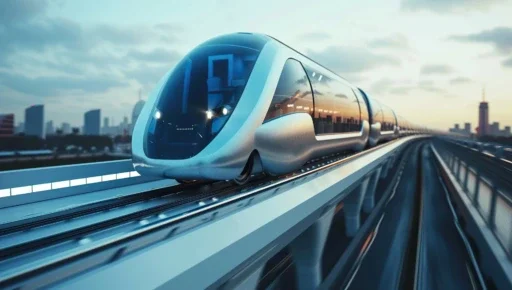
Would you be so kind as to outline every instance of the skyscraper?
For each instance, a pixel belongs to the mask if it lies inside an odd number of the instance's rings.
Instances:
[[[83,134],[86,135],[100,135],[100,119],[101,121],[100,110],[98,109],[94,110],[91,110],[85,113],[84,116],[84,125]]]
[[[53,121],[49,121],[47,122],[46,123],[46,127],[45,132],[46,130],[46,136],[51,135],[53,135],[55,132],[53,124]]]
[[[14,133],[14,114],[0,114],[0,137],[5,136],[12,136]]]
[[[503,132],[503,136],[506,137],[511,137],[512,135],[511,131],[511,127],[509,126],[505,126]]]
[[[464,122],[464,128],[465,134],[470,135],[471,135],[471,123],[466,122],[465,124]]]
[[[109,119],[108,117],[104,117],[103,122],[102,134],[105,135],[111,134],[110,133]]]
[[[61,126],[62,132],[64,135],[71,134],[71,125],[68,123],[64,122],[63,124],[62,122],[62,128]]]
[[[490,126],[489,135],[495,136],[499,136],[500,135],[500,131],[499,126],[500,128],[499,122],[493,122]]]
[[[485,90],[484,88],[482,95],[483,99],[479,106],[479,122],[478,135],[481,136],[489,135],[489,109],[488,104],[485,100]]]
[[[41,138],[45,138],[44,131],[44,105],[35,105],[30,107],[25,110],[25,126],[24,131],[26,135],[37,136]]]

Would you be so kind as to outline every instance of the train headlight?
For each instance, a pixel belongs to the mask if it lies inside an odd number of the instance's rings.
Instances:
[[[154,117],[156,118],[154,119],[160,119],[161,117],[161,112],[157,110],[155,113]]]
[[[213,112],[210,110],[209,109],[206,113],[207,119],[212,119],[213,117]]]
[[[223,115],[228,115],[232,110],[232,108],[228,105],[227,105],[223,107],[222,112]]]

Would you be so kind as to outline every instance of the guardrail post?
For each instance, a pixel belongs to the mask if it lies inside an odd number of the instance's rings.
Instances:
[[[481,179],[482,178],[480,172],[480,171],[477,167],[476,170],[475,168],[476,172],[475,180],[476,178],[475,185],[473,198],[473,202],[476,208],[478,208],[479,202],[478,203],[479,194]]]
[[[462,160],[459,158],[457,163],[455,175],[456,178],[459,183],[461,182],[461,179],[459,175],[460,175],[460,171],[462,166]]]
[[[348,237],[352,237],[356,234],[360,227],[360,223],[361,209],[364,197],[369,185],[370,178],[368,175],[361,184],[356,187],[344,200],[344,205],[343,209],[344,213],[346,234]]]
[[[448,164],[448,168],[451,170],[453,166],[454,159],[454,155],[449,153],[446,151],[445,150],[448,161],[447,164]]]
[[[457,161],[457,157],[453,154],[452,153],[453,159],[453,160],[450,167],[451,172],[454,174],[455,172]]]
[[[378,183],[379,177],[382,169],[378,167],[372,174],[370,178],[366,194],[365,192],[363,203],[363,211],[368,214],[372,211],[375,205],[375,196],[376,190]]]
[[[489,220],[489,225],[491,229],[494,233],[495,226],[496,206],[497,202],[498,190],[497,188],[493,183],[492,188],[492,192],[490,208],[488,220]]]
[[[463,182],[463,188],[469,196],[469,194],[468,185],[467,187],[469,176],[470,168],[469,164],[466,164],[466,169]]]
[[[322,254],[335,211],[335,206],[327,211],[324,215],[305,231],[296,238],[290,245],[292,256],[295,262],[297,273],[297,281],[298,289],[316,289],[322,283]]]

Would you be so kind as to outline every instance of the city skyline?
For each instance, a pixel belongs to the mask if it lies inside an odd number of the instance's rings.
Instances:
[[[187,52],[200,43],[219,34],[241,31],[261,32],[272,35],[307,55],[362,88],[412,122],[444,130],[458,120],[468,120],[475,125],[478,118],[473,109],[480,99],[477,91],[486,84],[488,100],[495,104],[492,114],[503,123],[512,123],[510,89],[508,81],[512,75],[512,25],[509,17],[512,13],[512,3],[501,1],[445,1],[393,0],[378,2],[362,1],[343,3],[328,1],[321,6],[305,1],[293,2],[293,13],[289,13],[291,4],[260,1],[242,5],[232,0],[205,1],[201,3],[186,3],[167,1],[156,1],[150,4],[108,0],[105,5],[113,9],[97,9],[97,5],[82,1],[62,2],[28,1],[0,1],[0,9],[17,15],[0,21],[0,35],[6,44],[0,50],[0,99],[5,111],[20,115],[25,107],[35,103],[44,103],[49,109],[46,113],[58,124],[65,122],[79,124],[82,112],[90,108],[101,108],[104,115],[120,121],[126,114],[126,108],[138,99],[134,91],[142,87],[142,93],[146,98],[156,84]],[[322,21],[297,21],[313,15],[322,15]],[[202,19],[210,25],[198,27],[189,19]],[[263,7],[273,7],[270,12]]]
[[[486,99],[485,93],[485,89],[483,89],[482,94],[482,100],[479,105],[478,110],[478,126],[472,130],[472,126],[470,122],[464,122],[464,128],[461,128],[460,123],[455,123],[453,128],[449,128],[448,131],[455,133],[464,134],[468,136],[475,135],[479,137],[487,136],[506,137],[512,137],[511,126],[507,125],[504,126],[502,130],[500,127],[500,122],[498,121],[489,122],[490,118],[490,114],[489,111],[490,107],[490,103]]]
[[[71,134],[73,128],[78,128],[80,134],[89,135],[117,135],[130,134],[133,129],[133,125],[136,121],[145,103],[141,98],[133,106],[131,113],[131,122],[128,122],[129,118],[125,115],[117,125],[113,120],[111,124],[109,117],[101,117],[101,113],[102,109],[90,109],[82,114],[82,124],[72,124],[68,122],[57,123],[53,119],[48,121],[45,117],[45,112],[46,104],[33,105],[24,109],[25,114],[23,119],[21,118],[17,119],[15,114],[11,113],[4,113],[0,112],[0,130],[4,123],[8,121],[8,125],[13,127],[13,130],[3,135],[7,136],[15,134],[24,133],[25,135],[36,135],[44,138],[47,135],[53,135],[57,133],[57,130],[61,130],[63,134]],[[32,124],[43,124],[35,129],[29,129],[29,134],[26,131],[26,123],[27,113],[36,109],[41,114],[36,117],[38,122],[32,121]],[[91,117],[86,116],[91,113],[96,116],[92,117],[98,121],[92,126],[96,128],[91,132],[87,126],[88,120],[90,124]],[[34,119],[33,115],[28,117]],[[103,118],[103,127],[101,122]]]

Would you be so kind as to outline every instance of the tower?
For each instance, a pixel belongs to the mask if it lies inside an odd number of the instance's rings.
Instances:
[[[489,135],[489,108],[488,103],[485,99],[485,88],[483,88],[482,93],[482,102],[480,102],[479,109],[479,128],[478,135],[481,136]]]

